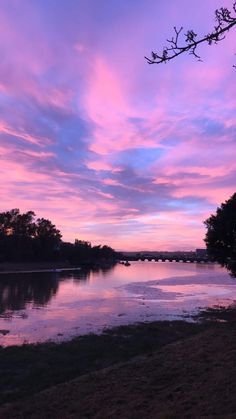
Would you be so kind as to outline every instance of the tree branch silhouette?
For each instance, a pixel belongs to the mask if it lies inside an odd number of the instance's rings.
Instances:
[[[184,44],[181,46],[180,40],[180,36],[183,30],[183,26],[178,30],[175,26],[174,29],[175,34],[171,39],[167,39],[168,45],[164,47],[161,53],[151,51],[151,58],[145,56],[145,58],[149,64],[156,64],[165,63],[173,59],[182,54],[187,52],[195,57],[198,61],[202,61],[200,56],[197,52],[197,47],[202,43],[208,43],[208,45],[216,44],[224,39],[225,39],[226,33],[236,25],[236,1],[234,1],[231,12],[228,8],[220,8],[215,11],[215,16],[216,24],[212,32],[209,33],[201,38],[198,38],[198,35],[192,30],[188,30],[185,36]],[[235,65],[232,67],[236,67]]]

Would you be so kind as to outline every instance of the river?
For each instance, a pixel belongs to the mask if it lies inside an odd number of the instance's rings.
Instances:
[[[222,268],[214,264],[205,264],[166,262],[131,262],[130,267],[118,264],[110,269],[87,270],[46,273],[0,274],[0,345],[6,346],[50,340],[59,341],[67,339],[90,332],[99,332],[106,328],[135,322],[171,319],[186,319],[191,321],[191,315],[201,308],[220,304],[228,305],[236,299],[236,281]]]

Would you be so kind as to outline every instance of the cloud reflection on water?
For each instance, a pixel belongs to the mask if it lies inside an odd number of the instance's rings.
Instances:
[[[220,303],[229,304],[236,298],[236,282],[221,268],[215,265],[204,265],[176,263],[134,262],[128,267],[119,264],[109,270],[83,271],[43,274],[1,276],[0,287],[0,330],[9,330],[8,334],[0,335],[0,344],[6,345],[21,344],[26,340],[30,342],[49,340],[67,339],[75,335],[91,332],[98,332],[107,327],[136,322],[163,319],[183,318],[188,313],[196,311],[198,307],[209,306]]]

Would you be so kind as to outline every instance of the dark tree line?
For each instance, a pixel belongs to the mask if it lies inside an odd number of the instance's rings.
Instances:
[[[116,252],[108,246],[92,246],[90,242],[85,241],[75,240],[74,244],[61,241],[62,234],[50,220],[42,218],[36,218],[35,214],[32,210],[21,214],[18,208],[12,210],[0,213],[0,262],[16,262],[66,260],[75,262],[80,261],[91,261],[99,259],[107,259],[111,260],[116,258]]]
[[[0,213],[0,261],[18,261],[41,260],[46,260],[52,258],[57,250],[61,240],[61,232],[50,222],[52,221],[42,218],[35,219],[35,213],[31,211],[21,214],[19,209],[12,209],[12,210]]]
[[[209,255],[211,256],[218,262],[229,270],[232,276],[236,277],[236,193],[234,193],[230,199],[223,203],[217,208],[216,213],[211,215],[204,223],[207,227],[207,231],[205,239]]]
[[[150,64],[156,64],[165,63],[171,60],[184,53],[188,53],[192,55],[200,61],[201,61],[201,58],[197,51],[198,46],[203,43],[206,43],[210,45],[215,44],[221,41],[225,38],[227,32],[233,28],[236,24],[236,2],[235,0],[232,6],[232,12],[228,8],[222,7],[215,11],[215,21],[216,23],[212,31],[202,37],[198,37],[198,36],[193,30],[189,30],[185,33],[183,39],[183,27],[178,29],[174,26],[174,34],[171,39],[167,39],[167,44],[161,52],[151,52],[151,57],[145,57],[149,65]]]
[[[113,261],[119,258],[119,254],[115,250],[110,247],[106,245],[102,245],[92,246],[90,242],[80,240],[76,239],[74,244],[66,242],[62,242],[60,247],[59,254],[60,259],[74,261],[83,262],[85,263],[94,262],[98,260]]]

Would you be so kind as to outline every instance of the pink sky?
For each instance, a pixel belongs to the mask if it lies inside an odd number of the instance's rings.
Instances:
[[[160,50],[166,43],[166,38],[171,36],[175,25],[194,30],[203,35],[209,32],[214,24],[214,11],[217,7],[233,5],[231,0],[207,0],[203,2],[182,0],[77,0],[2,0],[0,6],[1,39],[0,92],[0,167],[1,191],[0,212],[18,207],[21,211],[34,210],[37,216],[51,219],[62,232],[64,240],[72,241],[76,238],[90,241],[94,244],[107,244],[118,250],[190,250],[204,246],[203,240],[205,232],[203,222],[218,206],[235,192],[236,169],[235,154],[236,132],[236,96],[235,71],[232,67],[235,62],[235,31],[230,32],[224,41],[216,46],[202,46],[200,52],[204,62],[198,62],[189,56],[183,56],[165,65],[149,66],[143,58],[153,50]]]

